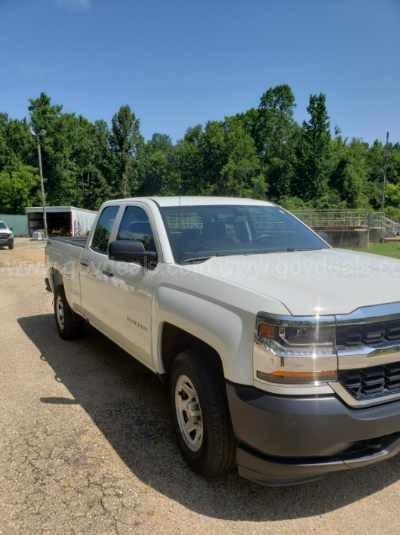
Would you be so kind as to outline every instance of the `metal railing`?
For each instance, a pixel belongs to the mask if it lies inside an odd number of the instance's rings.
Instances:
[[[337,229],[369,229],[374,228],[381,229],[385,228],[385,217],[383,212],[373,212],[366,210],[298,210],[293,213],[312,228]]]
[[[384,225],[385,237],[395,237],[400,235],[400,223],[394,221],[386,217],[384,219]]]

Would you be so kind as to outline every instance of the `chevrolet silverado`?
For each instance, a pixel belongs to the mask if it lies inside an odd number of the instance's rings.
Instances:
[[[167,382],[174,426],[181,454],[193,470],[207,477],[218,476],[236,467],[241,476],[265,485],[289,485],[314,479],[329,473],[364,466],[390,458],[400,451],[400,261],[368,254],[335,249],[289,212],[269,202],[244,199],[208,197],[154,197],[107,201],[101,208],[87,241],[50,239],[47,246],[48,286],[54,294],[54,312],[58,333],[66,341],[82,334],[85,322],[92,325]]]

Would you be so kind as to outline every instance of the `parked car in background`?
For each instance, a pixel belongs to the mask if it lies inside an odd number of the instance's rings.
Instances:
[[[0,247],[4,246],[8,246],[9,250],[14,248],[14,236],[12,228],[8,227],[7,223],[5,222],[0,220]]]
[[[287,485],[306,481],[333,472],[365,466],[387,459],[400,452],[400,261],[373,255],[331,248],[322,238],[286,210],[271,203],[246,199],[187,197],[156,197],[108,201],[103,205],[87,241],[50,239],[47,246],[48,284],[54,294],[54,313],[60,337],[70,340],[82,333],[83,323],[87,321],[168,382],[172,417],[182,455],[193,470],[205,476],[217,476],[237,465],[240,476],[268,485]]]

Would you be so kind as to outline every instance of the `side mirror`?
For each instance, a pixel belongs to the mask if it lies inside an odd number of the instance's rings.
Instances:
[[[13,227],[9,227],[10,230],[13,231]]]
[[[157,260],[157,253],[154,251],[146,251],[142,242],[130,240],[117,240],[110,243],[109,248],[109,258],[116,261],[132,263],[136,263],[149,268],[154,267]]]

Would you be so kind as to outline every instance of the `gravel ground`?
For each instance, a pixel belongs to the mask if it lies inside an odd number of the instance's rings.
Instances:
[[[271,489],[256,486],[238,478],[235,474],[215,482],[207,482],[189,471],[181,459],[174,442],[164,389],[152,375],[99,333],[91,330],[78,342],[65,342],[58,338],[52,316],[52,299],[43,286],[43,246],[26,241],[18,241],[15,251],[0,250],[0,534],[75,535],[176,534],[319,533],[396,533],[400,528],[400,458],[366,469],[332,476],[322,481],[295,488]]]

